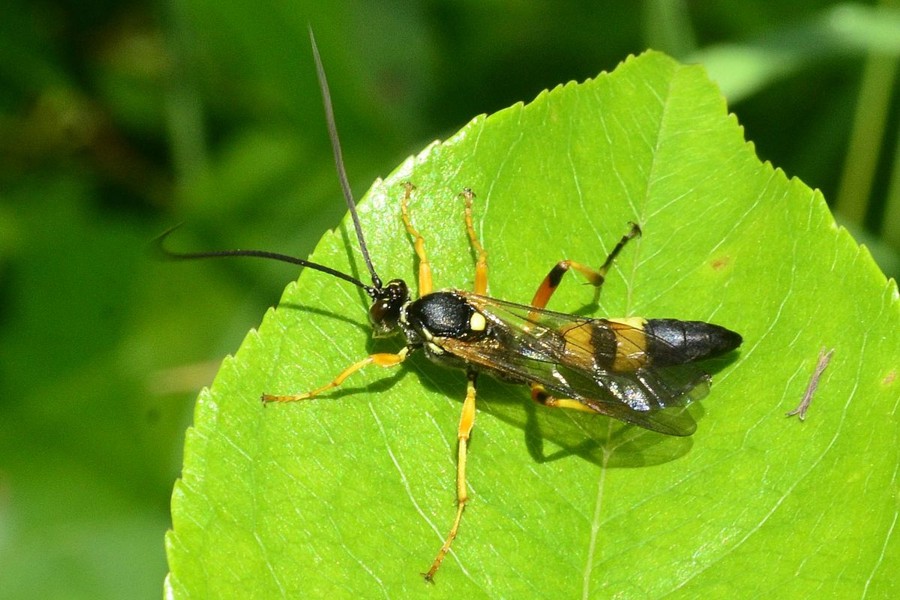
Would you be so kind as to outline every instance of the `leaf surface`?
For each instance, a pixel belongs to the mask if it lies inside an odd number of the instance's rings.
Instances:
[[[391,372],[371,367],[313,402],[262,407],[260,393],[297,393],[319,386],[370,352],[397,350],[399,340],[370,340],[364,293],[322,273],[305,271],[232,358],[226,359],[212,388],[201,394],[186,445],[183,476],[174,490],[168,586],[176,597],[400,597],[425,593],[439,597],[691,597],[717,595],[891,595],[898,563],[898,383],[900,312],[896,290],[846,232],[836,227],[821,195],[759,160],[704,71],[650,52],[582,85],[568,84],[486,118],[478,117],[446,142],[430,146],[373,187],[359,207],[370,250],[382,279],[404,278],[415,288],[416,260],[398,214],[403,180],[416,183],[411,216],[425,238],[436,286],[471,289],[474,272],[458,192],[468,186],[477,192],[475,226],[489,253],[491,295],[526,303],[550,267],[563,257],[597,265],[635,220],[645,232],[621,253],[597,307],[590,308],[591,290],[571,275],[551,302],[550,309],[587,314],[708,320],[740,332],[746,340],[735,360],[718,363],[710,395],[692,409],[699,426],[694,437],[677,440],[601,418],[532,406],[526,389],[483,378],[468,465],[471,497],[455,546],[431,588],[421,580],[453,519],[455,500],[456,426],[466,378],[415,356]],[[353,233],[347,222],[324,236],[311,259],[368,279]],[[805,423],[784,416],[801,400],[822,347],[835,349]]]

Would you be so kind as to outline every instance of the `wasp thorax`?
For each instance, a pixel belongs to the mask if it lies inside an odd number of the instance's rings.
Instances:
[[[369,310],[369,317],[376,337],[390,334],[396,331],[400,317],[402,307],[409,301],[409,293],[407,285],[403,280],[396,279],[391,281],[384,287],[373,291],[373,303]]]
[[[407,319],[412,327],[419,331],[426,340],[434,337],[467,340],[475,340],[484,336],[487,328],[487,323],[484,316],[475,309],[464,297],[449,291],[432,293],[419,299],[409,306],[407,313]]]

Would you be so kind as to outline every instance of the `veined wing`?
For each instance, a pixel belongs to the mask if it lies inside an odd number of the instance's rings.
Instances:
[[[671,435],[691,435],[697,425],[684,408],[686,404],[703,396],[708,388],[708,377],[689,365],[654,367],[650,356],[646,355],[646,338],[652,335],[640,328],[640,323],[587,318],[544,310],[466,292],[458,292],[485,316],[490,334],[477,341],[443,339],[440,344],[450,353],[504,379],[540,384],[554,397],[575,399],[599,413],[652,430]],[[652,343],[666,346],[670,354],[678,351],[656,337]]]

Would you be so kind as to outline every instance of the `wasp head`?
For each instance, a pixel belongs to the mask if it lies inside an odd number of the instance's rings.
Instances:
[[[386,286],[378,288],[370,288],[370,292],[373,302],[369,310],[369,318],[373,328],[375,337],[382,337],[390,335],[396,331],[399,323],[402,307],[409,302],[409,291],[407,285],[402,279],[390,280]]]

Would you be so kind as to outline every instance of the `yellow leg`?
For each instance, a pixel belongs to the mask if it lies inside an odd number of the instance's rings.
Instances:
[[[474,228],[473,209],[473,200],[475,196],[470,188],[465,188],[460,195],[465,201],[465,220],[466,228],[470,243],[477,256],[476,263],[476,270],[474,290],[476,294],[485,295],[487,291],[488,279],[487,253],[480,242]]]
[[[476,382],[477,374],[470,372],[468,376],[467,394],[463,407],[458,429],[458,459],[457,482],[457,512],[449,533],[430,568],[424,576],[427,581],[432,582],[435,574],[439,568],[450,549],[452,542],[456,538],[464,509],[468,499],[466,476],[466,465],[468,442],[474,423],[475,416]]]
[[[598,412],[589,406],[577,400],[569,399],[559,399],[547,393],[543,386],[536,384],[531,384],[531,395],[533,400],[538,403],[551,408],[560,408],[574,410],[596,414]]]
[[[404,196],[401,202],[401,214],[404,225],[408,233],[414,240],[414,248],[419,260],[419,297],[426,295],[432,292],[433,287],[431,267],[425,251],[425,247],[424,238],[412,224],[409,213],[408,205],[411,194],[415,187],[411,182],[404,182],[405,191]]]
[[[339,386],[343,383],[345,379],[357,371],[370,364],[374,364],[381,367],[392,367],[398,365],[404,361],[408,353],[408,348],[404,348],[398,353],[380,353],[371,355],[360,361],[348,367],[329,383],[309,392],[293,395],[274,395],[264,394],[261,399],[263,403],[300,401],[313,398],[321,393]]]

